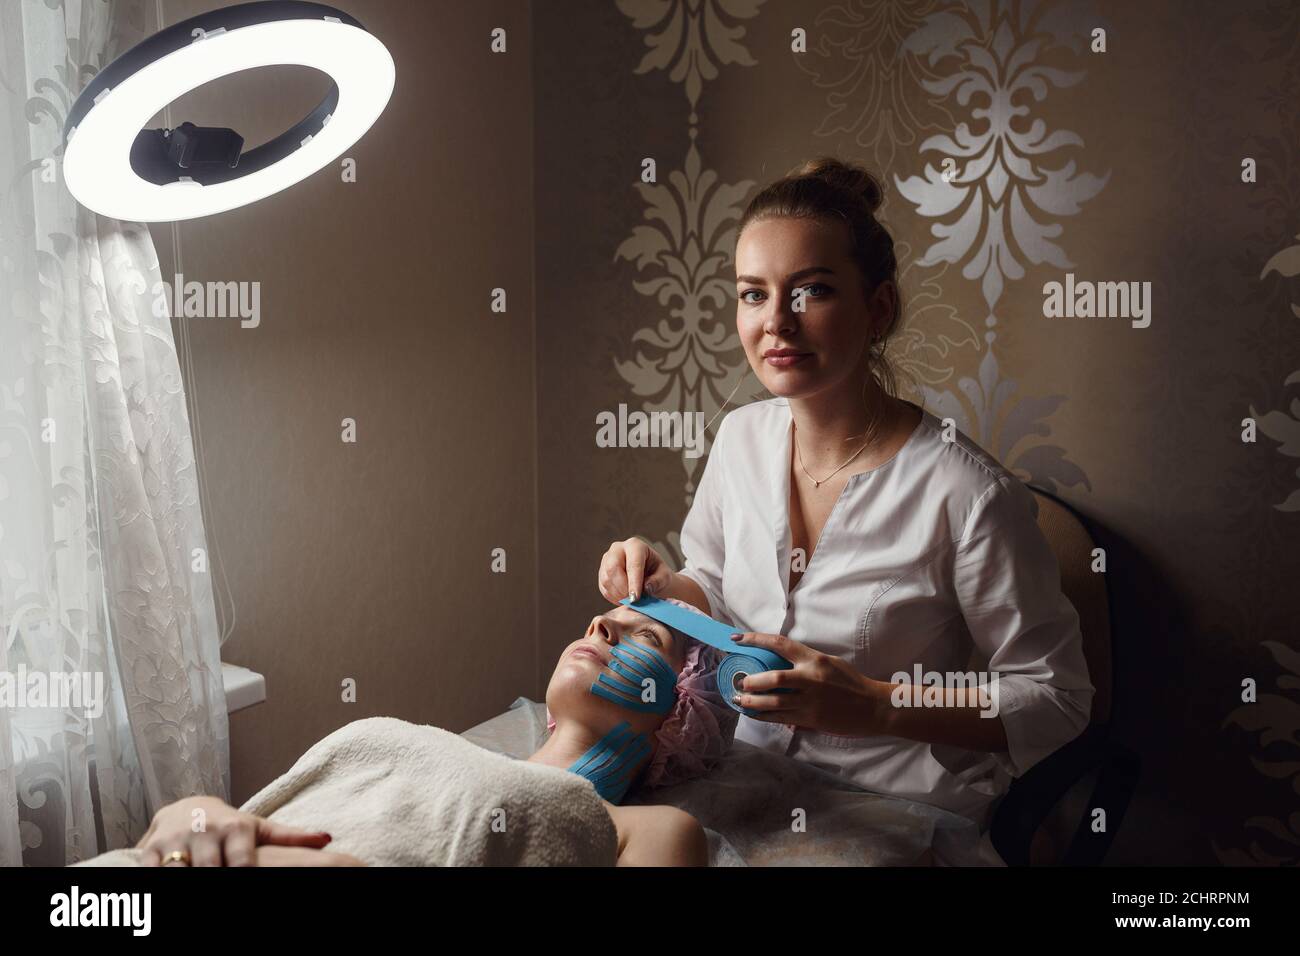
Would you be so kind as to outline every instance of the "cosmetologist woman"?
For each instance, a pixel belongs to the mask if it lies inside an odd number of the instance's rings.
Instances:
[[[901,318],[893,239],[875,216],[883,194],[875,177],[858,166],[820,158],[756,194],[740,221],[736,244],[737,332],[752,370],[774,398],[735,409],[722,420],[680,537],[685,564],[679,573],[639,537],[613,543],[600,561],[599,591],[612,602],[646,593],[685,600],[743,633],[738,645],[764,647],[792,661],[793,669],[747,676],[741,688],[722,688],[753,715],[739,719],[736,739],[818,765],[870,790],[932,804],[975,820],[990,862],[1000,862],[986,835],[994,806],[1014,778],[1080,734],[1089,721],[1093,689],[1085,662],[1077,612],[1060,588],[1058,563],[1036,522],[1037,501],[1020,480],[963,434],[897,393],[894,375],[883,353]],[[960,687],[960,675],[974,672],[988,682],[984,689]],[[947,689],[916,694],[918,676]]]

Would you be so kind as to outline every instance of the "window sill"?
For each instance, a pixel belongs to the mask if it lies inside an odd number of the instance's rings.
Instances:
[[[264,676],[246,668],[222,662],[222,674],[228,713],[233,713],[253,706],[266,700],[266,685]]]

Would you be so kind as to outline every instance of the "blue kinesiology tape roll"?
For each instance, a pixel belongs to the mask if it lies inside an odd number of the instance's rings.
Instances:
[[[746,647],[739,651],[729,637],[738,630],[700,613],[688,610],[670,602],[650,595],[644,595],[634,601],[624,597],[621,603],[726,654],[718,670],[717,679],[719,691],[730,707],[742,713],[753,714],[730,699],[734,694],[742,691],[741,682],[747,675],[772,670],[790,669],[793,665],[783,657],[763,648]]]
[[[600,796],[611,803],[619,803],[632,783],[632,773],[640,761],[651,753],[651,744],[645,735],[633,731],[629,723],[623,722],[612,729],[571,766],[567,770],[590,779]]]

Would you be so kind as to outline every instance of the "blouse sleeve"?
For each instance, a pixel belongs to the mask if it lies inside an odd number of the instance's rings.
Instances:
[[[1003,476],[986,490],[972,510],[955,556],[955,589],[965,621],[977,647],[989,660],[988,668],[997,678],[997,704],[1008,742],[1008,752],[994,755],[1007,772],[1017,777],[1083,732],[1089,722],[1094,688],[1088,675],[1077,611],[1060,587],[1059,565],[1036,520],[1038,504],[1032,493],[1015,476]]]
[[[691,579],[704,591],[710,605],[709,615],[730,625],[735,623],[723,600],[723,570],[725,558],[725,540],[723,526],[722,483],[728,415],[720,423],[694,497],[681,531],[680,541],[685,563],[679,573]]]

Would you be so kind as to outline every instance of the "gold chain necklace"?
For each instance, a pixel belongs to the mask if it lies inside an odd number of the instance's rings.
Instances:
[[[821,484],[827,481],[850,464],[855,459],[873,442],[871,438],[837,468],[824,478],[818,479],[809,473],[802,460],[802,456],[797,437],[797,426],[792,436],[794,443],[798,462],[805,475],[814,482],[815,488],[819,488]]]

